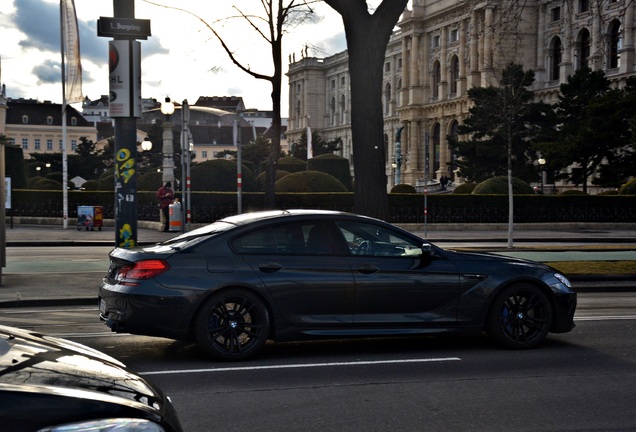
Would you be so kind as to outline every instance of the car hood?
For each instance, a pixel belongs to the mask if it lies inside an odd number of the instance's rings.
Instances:
[[[165,405],[164,396],[154,386],[128,369],[116,359],[85,346],[70,341],[20,329],[0,325],[0,391],[14,391],[38,393],[47,393],[128,406],[132,408],[160,415],[161,407]]]
[[[465,252],[461,251],[445,250],[446,255],[455,261],[476,262],[509,264],[513,264],[544,269],[546,270],[551,268],[548,265],[535,261],[512,257],[499,255],[483,252]]]

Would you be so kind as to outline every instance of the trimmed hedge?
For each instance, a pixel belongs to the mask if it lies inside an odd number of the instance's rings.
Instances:
[[[472,192],[473,195],[496,194],[508,195],[508,176],[497,176],[486,180],[476,185]],[[533,188],[527,183],[517,178],[512,177],[512,184],[513,194],[534,194]]]
[[[544,222],[623,222],[636,223],[636,195],[514,195],[515,223]],[[428,221],[432,223],[507,223],[508,196],[504,195],[474,195],[430,194],[427,198]],[[62,191],[16,190],[12,192],[12,209],[6,212],[17,216],[61,216]],[[276,208],[306,208],[354,211],[354,194],[349,192],[333,193],[276,193]],[[236,213],[237,199],[235,192],[192,192],[192,215],[194,223],[206,223],[221,217]],[[424,218],[424,196],[420,194],[392,194],[388,195],[391,214],[389,220],[393,222],[422,222]],[[73,218],[78,205],[103,205],[106,218],[113,218],[114,204],[114,191],[69,191],[69,216]],[[151,220],[158,217],[155,191],[143,191],[136,194],[140,220]],[[265,194],[258,192],[244,193],[242,195],[242,208],[246,212],[264,209]]]
[[[411,185],[407,184],[397,184],[399,185],[394,185],[391,190],[391,193],[397,193],[412,194],[417,193],[415,188]]]
[[[289,174],[277,181],[275,187],[277,192],[348,192],[347,188],[337,179],[331,175],[323,172],[315,171],[304,171]]]
[[[191,185],[192,191],[236,191],[237,187],[237,165],[236,161],[220,159],[214,159],[199,163],[191,167]],[[257,190],[257,186],[256,179],[252,171],[246,166],[242,164],[242,190],[246,192],[253,192]]]
[[[345,158],[334,154],[328,153],[311,158],[307,163],[307,171],[320,171],[329,174],[337,179],[346,187],[348,191],[352,191],[353,187],[349,161]]]
[[[307,168],[307,163],[303,160],[296,158],[288,156],[280,159],[277,162],[277,170],[286,171],[290,173],[305,171]],[[261,171],[265,171],[266,168],[264,164],[261,168]]]

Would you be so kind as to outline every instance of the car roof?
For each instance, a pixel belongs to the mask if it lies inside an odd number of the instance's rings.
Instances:
[[[266,219],[281,218],[288,216],[352,216],[359,217],[361,216],[350,213],[328,210],[288,209],[290,210],[269,210],[246,213],[231,216],[221,219],[220,221],[239,226]]]

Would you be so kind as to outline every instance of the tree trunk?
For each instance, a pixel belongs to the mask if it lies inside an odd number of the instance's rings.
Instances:
[[[271,131],[271,151],[267,161],[266,172],[265,201],[266,208],[275,208],[275,187],[277,162],[280,152],[281,122],[281,95],[282,63],[282,42],[280,36],[272,41],[272,57],[274,65],[274,73],[271,80],[272,90],[271,94],[273,115]]]
[[[386,219],[389,215],[387,190],[386,159],[384,140],[382,101],[383,70],[387,45],[395,25],[406,6],[408,0],[384,0],[373,15],[369,15],[365,0],[326,0],[324,1],[342,16],[347,40],[349,68],[351,87],[351,125],[353,145],[353,158],[355,182],[354,190],[355,194],[354,205],[355,212],[370,216]]]

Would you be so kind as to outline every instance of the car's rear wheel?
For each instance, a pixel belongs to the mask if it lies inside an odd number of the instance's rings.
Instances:
[[[269,329],[269,316],[266,307],[259,297],[248,291],[238,289],[216,293],[205,302],[197,315],[195,323],[195,337],[198,345],[208,354],[216,359],[229,361],[246,359],[256,354],[263,346],[267,340]]]
[[[508,348],[523,349],[535,347],[545,339],[550,329],[552,321],[552,310],[549,299],[543,291],[537,287],[529,284],[515,284],[503,290],[494,300],[487,318],[487,332],[494,341]]]

